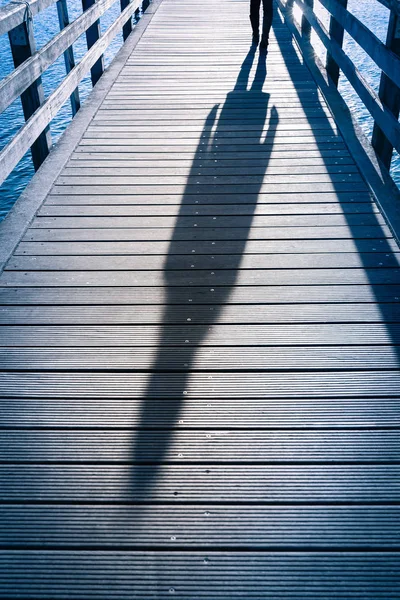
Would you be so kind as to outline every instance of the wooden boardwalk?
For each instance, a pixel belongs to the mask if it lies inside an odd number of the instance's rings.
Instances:
[[[247,0],[163,1],[14,252],[0,279],[1,353],[0,472],[0,598],[42,600],[132,599],[177,597],[185,599],[399,599],[400,335],[400,250],[344,142],[333,117],[277,12],[267,59],[251,48]]]

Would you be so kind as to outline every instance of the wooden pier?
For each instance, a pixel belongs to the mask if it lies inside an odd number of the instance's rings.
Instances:
[[[6,247],[14,247],[0,278],[1,365],[0,457],[0,599],[59,600],[179,598],[187,600],[277,599],[400,599],[400,436],[400,250],[396,241],[398,211],[392,186],[374,186],[347,114],[327,105],[331,85],[316,81],[277,6],[267,57],[252,47],[247,0],[157,1],[150,6],[110,71],[105,73],[58,148],[50,154],[24,195],[38,209],[32,221],[23,216],[20,203],[2,226]]]

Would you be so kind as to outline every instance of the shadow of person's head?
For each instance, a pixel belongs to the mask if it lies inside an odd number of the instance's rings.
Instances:
[[[198,398],[191,390],[191,374],[201,369],[201,356],[207,346],[223,344],[223,332],[210,326],[217,325],[225,306],[229,304],[241,273],[240,265],[251,230],[255,210],[274,141],[277,123],[276,108],[272,109],[268,118],[269,94],[262,92],[267,73],[265,55],[260,54],[255,68],[255,51],[252,47],[244,59],[233,89],[225,97],[223,104],[215,104],[208,113],[199,136],[176,217],[164,266],[165,305],[155,359],[150,368],[146,390],[143,398],[139,420],[135,425],[132,461],[131,495],[133,501],[152,501],[157,498],[160,485],[164,476],[163,469],[170,469],[169,463],[175,463],[179,455],[186,455],[178,450],[182,442],[181,412],[190,404],[194,411]],[[210,272],[205,266],[213,253],[215,243],[221,244],[230,242],[229,267]],[[176,265],[177,248],[183,241],[200,249],[187,269],[178,271]],[[187,206],[207,206],[209,216],[188,215]],[[246,174],[246,166],[251,167],[254,158],[258,159],[256,173]],[[208,308],[201,318],[196,318],[196,308]],[[232,175],[229,170],[240,164],[240,170]],[[201,388],[200,393],[209,394],[210,390]],[[236,211],[238,205],[244,206],[245,210]],[[212,217],[214,207],[219,217]]]

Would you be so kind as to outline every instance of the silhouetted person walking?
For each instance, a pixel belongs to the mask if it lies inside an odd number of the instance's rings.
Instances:
[[[266,51],[269,43],[269,33],[271,28],[273,15],[273,0],[262,0],[263,8],[263,18],[262,35],[260,45],[260,49]],[[261,0],[250,0],[250,18],[253,34],[252,44],[258,45],[260,38],[259,28],[260,20],[260,10]]]

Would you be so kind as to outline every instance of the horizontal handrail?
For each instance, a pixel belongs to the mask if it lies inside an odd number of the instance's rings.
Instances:
[[[88,51],[78,65],[74,67],[57,88],[27,121],[12,140],[0,153],[0,181],[4,181],[40,134],[50,122],[78,84],[108,47],[114,37],[126,22],[141,5],[141,0],[135,0],[130,3],[96,43]]]
[[[54,4],[58,0],[30,0],[29,2],[19,1],[12,1],[3,7],[0,8],[0,35],[4,35],[25,21],[27,16],[27,9],[32,17]]]
[[[30,58],[24,62],[8,76],[0,82],[0,112],[4,111],[15,100],[57,60],[70,46],[114,4],[118,0],[100,0],[87,10],[74,21],[66,27]]]

